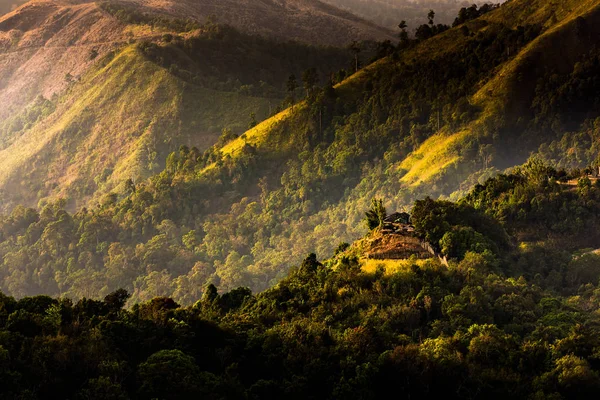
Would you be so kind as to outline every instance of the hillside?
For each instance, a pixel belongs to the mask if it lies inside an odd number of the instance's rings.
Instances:
[[[273,113],[287,94],[284,87],[288,76],[293,73],[299,77],[305,69],[315,67],[321,79],[349,64],[351,56],[347,50],[280,41],[291,37],[271,32],[268,36],[277,40],[250,35],[226,26],[197,22],[189,10],[171,9],[166,4],[65,2],[33,1],[0,19],[0,102],[5,105],[0,112],[0,190],[2,194],[0,209],[9,210],[16,204],[36,205],[41,198],[67,198],[70,209],[77,209],[129,179],[142,179],[159,170],[169,152],[184,144],[194,145],[203,150],[216,143],[224,128],[238,134],[243,132],[253,118],[261,120]],[[297,18],[313,13],[307,4],[291,13]],[[333,36],[341,40],[349,37],[337,31]],[[362,32],[348,34],[360,39]],[[276,8],[283,14],[290,10]]]
[[[451,25],[462,7],[468,7],[474,4],[482,5],[487,2],[483,1],[440,0],[325,0],[325,2],[349,11],[368,20],[372,21],[380,25],[397,31],[398,25],[402,20],[406,21],[410,31],[414,31],[418,26],[427,22],[427,15],[430,10],[434,10],[436,22]],[[489,3],[500,3],[504,1],[486,1]]]
[[[326,4],[318,0],[277,0],[271,1],[249,0],[200,0],[166,1],[126,0],[124,4],[134,4],[143,10],[148,7],[155,12],[160,12],[171,16],[191,18],[198,21],[203,21],[211,17],[215,23],[229,25],[247,33],[265,35],[283,40],[292,40],[314,44],[341,46],[347,45],[353,40],[378,40],[393,39],[392,32],[343,10]]]
[[[268,114],[269,99],[246,96],[231,92],[223,92],[187,84],[145,58],[142,52],[134,45],[121,51],[100,68],[91,70],[65,98],[58,102],[53,113],[35,126],[4,138],[8,141],[0,150],[0,184],[15,202],[30,204],[47,194],[60,196],[80,205],[85,204],[84,200],[106,185],[112,189],[129,177],[140,177],[158,166],[165,156],[165,151],[192,140],[201,148],[207,148],[216,142],[222,128],[227,127],[239,130],[250,114],[255,113],[260,117]]]
[[[354,245],[341,246],[334,257],[322,260],[310,253],[275,286],[256,295],[243,286],[220,294],[214,285],[208,285],[202,297],[193,298],[188,307],[162,296],[132,305],[129,292],[121,289],[106,294],[102,300],[58,298],[39,296],[18,299],[0,294],[0,347],[2,362],[0,396],[6,398],[42,398],[193,399],[271,399],[285,397],[293,399],[380,399],[393,393],[401,398],[438,399],[508,398],[521,399],[595,399],[600,388],[598,281],[600,277],[600,256],[586,251],[571,253],[564,238],[581,239],[595,231],[600,219],[600,187],[580,178],[576,191],[567,186],[570,176],[533,161],[509,174],[501,175],[478,186],[459,203],[427,199],[414,203],[412,218],[415,238],[428,241],[451,259],[445,266],[435,259],[365,260],[360,257],[384,243],[400,245],[378,227]],[[121,249],[111,249],[118,269],[128,262]],[[524,227],[534,233],[533,242],[517,242]],[[20,229],[23,220],[14,219],[0,230]]]
[[[130,291],[136,302],[167,294],[186,304],[201,296],[204,283],[211,283],[226,291],[242,285],[257,291],[269,288],[285,277],[287,270],[310,252],[331,255],[340,242],[352,242],[366,233],[361,220],[373,197],[383,198],[388,210],[401,211],[425,196],[459,199],[479,183],[509,167],[524,163],[532,154],[559,167],[573,169],[573,179],[584,175],[576,169],[594,165],[598,155],[598,53],[595,47],[598,1],[545,3],[513,0],[490,12],[432,37],[380,48],[379,59],[351,76],[336,73],[333,82],[305,86],[305,98],[237,137],[229,135],[203,152],[199,147],[183,146],[166,157],[164,170],[147,180],[124,181],[119,189],[99,200],[99,205],[74,213],[64,212],[64,202],[51,202],[37,211],[18,208],[4,218],[9,229],[3,246],[5,276],[3,289],[16,296],[35,293],[67,294],[75,297],[103,295],[121,286]],[[580,237],[574,234],[558,237],[570,253],[586,247],[600,247],[591,231]],[[542,199],[528,196],[535,190],[519,188],[513,202],[539,205]],[[578,227],[586,224],[583,215],[595,216],[594,203],[582,203],[582,210],[591,207],[588,214],[572,211],[577,218],[568,224]],[[518,208],[505,207],[496,218],[502,221],[510,215],[519,220]],[[457,234],[475,238],[480,245],[495,248],[468,229],[461,228]],[[553,187],[555,197],[569,196],[573,188]],[[519,231],[526,238],[531,232]]]
[[[112,3],[100,8],[137,36],[156,29],[161,37],[125,42],[94,59],[80,76],[69,75],[64,90],[52,99],[39,96],[0,123],[0,180],[11,211],[0,211],[0,399],[303,399],[453,399],[593,400],[600,394],[600,54],[600,0],[508,0],[499,8],[489,7],[453,28],[426,23],[415,37],[377,44],[376,55],[276,41],[221,25],[139,13]],[[193,6],[184,1],[158,4],[164,12]],[[89,200],[80,208],[77,198]]]
[[[247,3],[233,2],[229,5],[207,1],[177,2],[176,6],[169,2],[122,1],[118,2],[80,2],[35,0],[0,18],[0,56],[2,61],[0,73],[0,99],[6,106],[0,112],[0,118],[5,118],[10,110],[21,107],[40,94],[49,99],[56,93],[60,93],[67,85],[64,78],[68,74],[76,78],[80,76],[100,57],[124,43],[137,40],[156,40],[167,32],[193,29],[195,25],[204,24],[210,16],[218,16],[216,23],[227,24],[247,33],[260,33],[281,41],[296,40],[312,44],[345,46],[353,40],[378,40],[389,38],[387,32],[370,25],[351,15],[314,1],[266,4],[258,1],[251,1]],[[275,25],[264,23],[264,18],[285,23]],[[255,25],[247,23],[249,19],[262,22]],[[325,32],[320,31],[317,26],[330,30]],[[297,25],[302,27],[299,32],[293,28]],[[192,21],[192,25],[186,26],[184,21]],[[97,56],[90,57],[92,49]]]

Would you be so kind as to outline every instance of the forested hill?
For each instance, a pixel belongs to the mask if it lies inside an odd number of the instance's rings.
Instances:
[[[421,26],[416,40],[404,36],[398,46],[385,42],[379,46],[377,60],[368,65],[362,53],[354,51],[352,67],[360,69],[349,77],[343,70],[321,84],[323,72],[310,68],[286,81],[289,107],[239,136],[226,130],[215,145],[206,151],[185,145],[167,157],[164,170],[147,180],[127,180],[123,175],[120,188],[92,205],[73,213],[66,213],[64,200],[41,205],[39,211],[19,206],[3,218],[2,247],[2,290],[17,297],[39,293],[98,298],[122,286],[131,293],[134,301],[148,300],[158,295],[167,295],[186,305],[201,297],[205,283],[213,283],[222,291],[245,285],[256,291],[265,290],[284,278],[288,269],[311,252],[329,256],[340,242],[351,242],[366,233],[361,220],[373,197],[383,197],[389,210],[402,210],[424,196],[460,198],[474,185],[506,168],[525,162],[532,151],[555,167],[582,168],[597,163],[598,55],[596,50],[598,7],[597,1],[552,3],[515,0],[485,11],[463,12],[454,29],[434,22]],[[591,234],[569,243],[569,251],[596,245]],[[163,56],[151,45],[130,52],[147,51],[147,57]]]
[[[487,2],[476,1],[472,2],[457,0],[325,0],[325,2],[349,11],[381,25],[393,29],[397,27],[400,21],[405,20],[409,28],[413,29],[427,22],[427,12],[432,9],[435,11],[437,21],[446,24],[451,24],[455,19],[457,14],[461,8],[470,6],[474,3],[480,6]],[[504,1],[495,1],[501,3]]]
[[[9,212],[17,203],[35,207],[41,199],[65,198],[70,211],[87,206],[90,200],[113,190],[127,179],[141,180],[162,171],[167,154],[186,144],[204,150],[215,144],[223,129],[240,135],[249,125],[275,114],[286,97],[286,82],[291,73],[300,78],[303,71],[315,67],[321,85],[330,74],[353,65],[354,55],[345,47],[353,41],[394,39],[387,32],[333,7],[314,1],[291,1],[267,3],[259,1],[212,2],[208,1],[149,2],[145,1],[49,1],[35,0],[0,18],[0,145],[0,210]],[[264,18],[278,23],[251,25]],[[371,50],[363,47],[363,54],[372,54]]]
[[[160,297],[123,309],[129,295],[123,289],[108,294],[103,301],[58,299],[42,296],[19,299],[0,295],[0,394],[1,398],[128,399],[274,399],[284,397],[295,399],[378,399],[393,394],[401,398],[450,399],[506,398],[523,399],[595,399],[600,390],[598,281],[600,277],[600,256],[588,250],[572,254],[573,242],[599,245],[597,228],[600,216],[600,186],[585,174],[571,183],[574,176],[534,160],[508,174],[499,176],[480,185],[458,203],[425,199],[415,203],[412,216],[416,236],[429,242],[450,258],[447,268],[436,259],[362,260],[364,245],[340,246],[335,257],[321,261],[312,253],[274,287],[254,296],[246,287],[219,294],[212,284],[192,306],[182,307],[170,298]],[[365,242],[381,234],[381,228],[375,223]],[[382,217],[384,212],[375,201],[370,217]]]
[[[351,56],[352,65],[332,75],[320,63],[288,76],[276,92],[285,97],[286,107],[261,123],[252,117],[247,132],[225,129],[212,147],[183,144],[167,156],[163,170],[147,179],[122,179],[118,188],[75,212],[66,212],[67,200],[42,202],[37,209],[19,206],[0,216],[0,396],[10,399],[343,399],[417,398],[422,399],[596,399],[600,390],[600,206],[599,151],[600,0],[511,0],[499,7],[463,9],[452,27],[436,23],[434,15],[411,36],[403,29],[399,43],[382,42],[372,63],[356,43],[347,54],[284,43],[270,60],[288,60],[300,50],[329,61],[328,55]],[[247,49],[252,70],[272,71],[251,54],[269,54],[270,41],[209,23],[196,35],[165,33],[158,42],[131,43],[101,61],[72,93],[81,90],[119,108],[108,93],[125,81],[164,79],[171,87],[208,90],[236,72],[235,64],[205,79],[211,67],[193,49],[213,50],[222,39]],[[53,114],[53,106],[42,99],[25,113],[35,119]],[[166,97],[162,84],[143,97],[161,110]],[[75,111],[64,115],[75,133],[84,131]],[[241,91],[241,82],[233,80],[210,93]],[[259,84],[233,96],[245,105],[250,90],[269,91]],[[106,74],[114,77],[100,93],[92,84]],[[74,110],[90,117],[90,104],[81,104]],[[149,28],[146,18],[132,32]],[[165,19],[150,20],[162,27]]]

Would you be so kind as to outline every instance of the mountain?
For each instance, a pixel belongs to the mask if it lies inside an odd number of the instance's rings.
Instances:
[[[133,301],[142,301],[166,294],[187,305],[202,295],[204,285],[211,282],[224,291],[245,285],[258,292],[273,286],[308,253],[331,255],[341,242],[351,242],[365,234],[362,218],[374,197],[383,198],[389,211],[408,210],[415,200],[426,196],[459,199],[473,187],[506,169],[525,163],[531,155],[558,168],[581,169],[595,165],[598,155],[598,54],[595,46],[600,6],[597,1],[552,3],[514,0],[451,29],[436,26],[428,36],[394,45],[380,44],[377,60],[348,77],[343,70],[333,76],[335,82],[305,85],[305,97],[239,136],[227,135],[205,151],[186,145],[166,157],[164,170],[147,180],[128,180],[124,173],[121,187],[98,200],[98,204],[73,213],[65,212],[65,201],[48,202],[36,210],[18,207],[4,217],[2,242],[3,290],[18,297],[34,293],[63,294],[75,297],[102,296],[121,286],[132,292]],[[498,212],[498,220],[519,218],[519,207],[537,207],[544,202],[525,188],[517,188],[514,201]],[[570,254],[584,247],[600,247],[595,235],[588,234],[564,245]],[[137,48],[155,60],[157,48],[144,46]],[[479,238],[474,232],[461,230],[457,235]],[[581,171],[572,173],[572,179],[586,174]],[[585,222],[576,219],[571,223],[576,227]],[[559,206],[545,216],[563,211]],[[366,63],[361,53],[357,60]]]
[[[46,126],[57,133],[47,147],[42,133],[29,143],[66,155],[65,165],[95,166],[94,157],[117,152],[115,137],[103,130],[86,143],[85,129],[103,116],[103,123],[138,122],[148,130],[182,121],[181,134],[166,136],[158,129],[149,138],[173,140],[160,171],[145,179],[126,179],[71,213],[66,200],[49,197],[36,208],[19,205],[0,218],[0,398],[130,399],[321,399],[438,398],[595,399],[600,391],[600,231],[600,49],[600,0],[510,0],[500,6],[462,12],[456,27],[428,24],[420,26],[415,39],[379,43],[373,60],[355,43],[352,53],[275,42],[225,26],[136,13],[115,4],[102,6],[136,28],[161,27],[161,39],[128,43],[101,57],[77,80],[70,74],[66,93],[53,99],[39,97],[2,127],[1,140],[19,159],[20,138]],[[244,133],[226,129],[210,147],[176,113],[205,114],[197,125],[215,115],[239,124],[234,114],[250,101],[287,97],[284,106],[258,124],[255,115]],[[21,164],[34,171],[46,162],[41,151],[35,165]],[[302,89],[298,89],[289,72],[302,74]],[[158,154],[143,162],[160,163]],[[87,153],[88,164],[76,161]]]
[[[307,68],[316,67],[321,79],[347,65],[352,57],[346,50],[312,45],[329,43],[345,44],[354,39],[386,39],[387,32],[352,16],[317,2],[249,3],[234,2],[217,15],[234,27],[205,21],[216,5],[209,2],[100,2],[33,1],[0,18],[0,101],[4,106],[0,112],[0,188],[4,210],[18,203],[35,205],[39,199],[63,197],[73,209],[87,204],[90,198],[110,190],[128,178],[138,179],[157,171],[168,153],[183,144],[192,144],[203,150],[214,144],[225,127],[241,134],[252,118],[263,119],[276,109],[286,95],[285,82],[292,72],[299,77]],[[247,20],[261,21],[262,17],[285,22],[288,29],[282,30],[280,24],[248,24]],[[290,38],[313,44],[289,42]]]
[[[142,13],[147,7],[153,12],[173,16],[191,18],[198,21],[213,19],[215,23],[229,25],[247,33],[265,35],[285,40],[293,40],[314,44],[343,46],[347,45],[353,40],[384,40],[393,38],[391,32],[350,13],[316,0],[202,0],[166,1],[150,2],[146,0],[129,0],[123,4],[131,4],[141,8]]]
[[[439,23],[451,25],[454,21],[460,9],[464,7],[469,7],[476,3],[479,7],[486,3],[502,3],[502,1],[486,2],[485,1],[473,2],[458,0],[326,0],[327,3],[349,11],[368,20],[370,20],[380,25],[397,31],[399,23],[404,20],[407,24],[410,30],[413,31],[420,25],[428,22],[427,16],[430,10],[434,10],[435,14],[435,21]]]

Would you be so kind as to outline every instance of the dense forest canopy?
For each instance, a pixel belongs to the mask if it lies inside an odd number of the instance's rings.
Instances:
[[[436,259],[406,261],[401,268],[388,269],[385,260],[372,272],[362,270],[363,260],[354,247],[342,246],[336,257],[320,262],[312,253],[274,287],[256,295],[242,287],[219,294],[212,284],[192,306],[183,307],[170,298],[160,297],[124,309],[129,293],[121,289],[108,294],[103,301],[39,296],[21,298],[0,296],[0,359],[4,384],[0,389],[3,398],[45,398],[49,396],[83,399],[175,399],[204,397],[213,399],[338,398],[376,399],[394,393],[400,397],[469,399],[494,397],[572,399],[595,398],[600,388],[598,293],[600,256],[593,252],[570,255],[571,239],[584,240],[600,218],[600,187],[585,175],[574,187],[569,184],[569,174],[533,161],[511,173],[486,181],[458,203],[425,199],[415,203],[412,218],[418,235],[436,244],[452,258],[447,268]],[[535,244],[518,244],[523,234],[535,235]]]
[[[161,30],[160,42],[149,40],[126,44],[125,52],[101,57],[101,68],[132,72],[125,60],[176,83],[175,87],[233,93],[248,99],[276,99],[282,103],[267,120],[248,114],[246,132],[224,129],[214,145],[203,149],[183,143],[165,157],[149,179],[123,177],[117,188],[82,209],[69,210],[69,199],[42,200],[37,207],[16,206],[0,216],[0,399],[324,399],[437,398],[595,399],[600,391],[600,224],[599,91],[600,55],[595,45],[600,34],[600,7],[590,2],[513,0],[501,6],[464,6],[453,20],[443,24],[431,9],[411,36],[406,21],[399,21],[398,42],[352,43],[345,49],[317,48],[296,43],[277,43],[218,25],[131,13],[128,8],[106,3],[103,10],[138,29],[149,26]],[[15,133],[54,114],[62,104],[40,97],[18,117],[0,126],[0,148],[11,145]],[[236,54],[244,54],[244,66],[236,62]]]
[[[73,213],[65,211],[65,201],[43,203],[39,210],[17,207],[0,219],[1,290],[18,298],[35,294],[96,298],[122,287],[130,291],[133,303],[166,294],[182,304],[191,304],[202,295],[204,286],[210,282],[224,292],[244,285],[257,292],[268,288],[286,276],[286,271],[311,251],[330,255],[339,243],[351,241],[366,233],[361,217],[373,196],[385,197],[387,207],[398,209],[423,196],[423,188],[414,184],[431,176],[426,191],[434,197],[475,183],[522,158],[535,148],[546,160],[551,151],[564,158],[567,138],[585,136],[593,143],[595,120],[594,103],[585,100],[594,86],[595,50],[584,51],[574,69],[555,73],[549,69],[540,75],[529,114],[518,119],[490,118],[471,99],[483,83],[495,78],[498,70],[547,31],[541,23],[512,26],[469,18],[484,9],[490,16],[510,5],[463,11],[455,29],[434,24],[435,13],[431,14],[427,37],[380,44],[375,62],[347,78],[347,70],[326,77],[321,69],[306,68],[303,73],[278,77],[280,93],[286,93],[288,108],[260,125],[251,119],[249,131],[238,137],[226,129],[216,145],[204,152],[187,145],[167,156],[164,171],[146,180],[124,180],[118,189],[93,205]],[[193,61],[197,50],[211,51],[213,40],[237,43],[243,49],[264,48],[267,42],[214,26],[214,40],[170,38],[166,46],[140,45],[145,55],[171,69],[181,56],[191,61],[190,68],[174,68],[193,83],[195,67],[202,71],[202,58]],[[445,146],[444,131],[461,131],[468,128],[473,133],[454,142],[442,169],[435,164],[415,172],[409,169],[423,157],[422,146],[435,155],[437,139]],[[451,257],[466,251],[452,242],[457,238],[481,239],[467,228],[446,235],[444,244],[434,243],[435,247],[450,249]],[[593,148],[573,153],[578,157],[566,159],[561,164],[569,168],[593,165],[597,152]],[[581,106],[576,114],[562,103],[564,96],[552,97],[556,90],[568,93],[570,102]],[[273,50],[284,60],[300,47],[282,45]],[[449,38],[458,43],[454,49],[442,51],[434,44]],[[357,43],[353,54],[362,65],[368,61]],[[237,65],[229,64],[232,69],[220,70],[223,77],[233,74]],[[525,140],[529,145],[516,148],[510,144],[516,140]],[[582,237],[584,247],[596,237],[592,234]],[[496,242],[482,245],[496,250]],[[585,19],[577,32],[585,32]],[[461,157],[463,164],[450,161]],[[40,104],[42,114],[48,106]]]

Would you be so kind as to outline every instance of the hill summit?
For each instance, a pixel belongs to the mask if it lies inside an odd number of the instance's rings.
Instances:
[[[1,207],[8,210],[18,203],[33,205],[43,198],[66,198],[73,209],[87,204],[90,199],[110,191],[129,178],[141,179],[159,171],[168,153],[185,144],[204,150],[216,143],[224,128],[240,135],[252,120],[260,120],[272,114],[286,95],[285,82],[291,73],[299,77],[305,69],[315,68],[321,80],[348,64],[352,57],[347,50],[324,45],[345,45],[354,40],[379,40],[391,38],[388,31],[318,1],[293,0],[276,2],[248,1],[54,1],[34,0],[0,18],[0,155],[0,192],[4,193]]]

